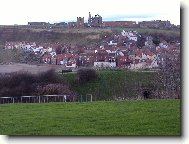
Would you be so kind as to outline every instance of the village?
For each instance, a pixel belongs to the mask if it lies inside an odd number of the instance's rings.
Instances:
[[[25,41],[6,41],[4,47],[6,49],[20,49],[27,53],[33,53],[40,57],[40,62],[44,64],[57,65],[61,65],[61,67],[72,69],[76,69],[80,67],[92,67],[97,69],[100,68],[117,68],[140,69],[157,69],[165,63],[167,58],[178,59],[180,52],[180,41],[174,40],[168,42],[163,39],[158,39],[158,42],[154,42],[154,37],[150,35],[142,36],[135,30],[130,30],[126,29],[119,33],[116,33],[110,36],[104,36],[103,42],[99,45],[95,46],[73,46],[59,42],[53,43],[41,43]],[[75,28],[79,29],[92,28],[103,28],[124,27],[135,28],[139,27],[144,28],[172,29],[177,29],[178,27],[168,21],[163,21],[159,20],[153,21],[147,21],[139,22],[138,24],[134,21],[102,21],[102,17],[98,14],[92,17],[90,11],[87,24],[84,21],[84,17],[77,17],[77,22],[69,22],[67,23],[63,22],[59,23],[51,24],[44,22],[28,22],[27,26],[32,27],[45,27],[49,29],[53,29],[55,27],[65,27],[73,29]]]
[[[36,55],[40,55],[41,59],[41,63],[55,65],[61,65],[67,68],[90,67],[102,68],[107,67],[119,67],[133,69],[157,68],[164,63],[167,57],[171,57],[175,58],[179,56],[180,52],[180,42],[170,43],[165,42],[167,41],[162,41],[156,46],[153,42],[151,36],[146,37],[145,44],[142,48],[137,47],[137,41],[138,35],[136,31],[123,31],[119,35],[115,35],[113,39],[109,41],[104,41],[104,44],[99,47],[78,47],[72,48],[68,45],[66,45],[59,43],[52,43],[54,44],[49,43],[37,44],[34,42],[5,42],[5,49],[21,49],[27,53],[35,53]]]

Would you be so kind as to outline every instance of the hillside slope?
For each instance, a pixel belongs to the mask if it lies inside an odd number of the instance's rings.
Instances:
[[[54,42],[60,42],[66,44],[77,45],[95,45],[99,43],[104,37],[104,36],[111,35],[112,33],[112,31],[108,29],[63,29],[40,29],[16,27],[0,27],[0,45],[2,45],[7,41],[34,41],[38,43],[42,43],[47,42],[51,43]]]

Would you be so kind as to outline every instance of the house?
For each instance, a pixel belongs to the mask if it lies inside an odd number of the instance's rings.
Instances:
[[[66,67],[69,68],[77,68],[78,66],[78,58],[79,57],[75,56],[72,55],[67,61]]]
[[[37,46],[39,47],[32,48],[34,53],[36,54],[41,53],[42,53],[43,49],[43,47],[41,46]]]
[[[66,67],[75,68],[78,66],[78,55],[74,54],[76,55],[68,53],[67,54],[63,54],[51,55],[44,55],[42,58],[42,62],[47,64],[62,65]]]
[[[165,40],[163,41],[160,43],[159,42],[159,47],[162,48],[168,48],[169,45],[168,44]]]
[[[145,46],[150,46],[154,45],[153,42],[153,37],[151,36],[147,36],[146,39]]]
[[[79,66],[93,66],[95,60],[96,62],[98,58],[98,55],[95,53],[81,53],[79,56]]]
[[[34,42],[28,42],[22,41],[24,42],[6,42],[5,45],[5,49],[21,49],[25,51],[32,51],[32,49],[36,47],[36,43]]]
[[[144,62],[140,62],[140,60],[135,60],[131,62],[130,69],[140,69],[147,68],[147,64],[144,60]]]
[[[157,56],[157,55],[149,50],[145,50],[147,51],[144,51],[145,55],[146,55],[147,59],[154,60]]]
[[[78,55],[76,54],[72,54],[69,53],[65,54],[58,54],[56,57],[58,66],[59,65],[64,65],[65,67],[76,68],[78,65]]]
[[[19,43],[17,42],[6,42],[5,45],[5,49],[12,49],[17,48],[15,49],[19,48]]]
[[[112,40],[107,44],[110,46],[117,46],[117,42],[115,42]]]
[[[122,36],[126,37],[130,40],[135,41],[137,41],[137,32],[135,31],[124,31],[124,30],[121,32]]]
[[[142,59],[142,50],[140,49],[134,49],[134,52],[133,50],[135,57],[135,59],[140,60]]]
[[[116,67],[116,62],[108,62],[96,61],[98,62],[94,62],[94,67]]]
[[[42,62],[46,64],[51,64],[51,60],[52,56],[50,55],[44,55],[42,58]]]
[[[130,65],[132,61],[127,57],[129,56],[118,56],[117,59],[117,66],[120,67],[130,67]]]

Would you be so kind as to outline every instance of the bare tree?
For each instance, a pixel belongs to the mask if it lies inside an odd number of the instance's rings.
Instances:
[[[156,92],[156,97],[165,98],[180,98],[181,79],[181,77],[180,72],[181,74],[180,65],[180,55],[174,55],[174,54],[166,57],[165,62],[160,65],[160,69],[157,73],[156,78],[155,76]]]

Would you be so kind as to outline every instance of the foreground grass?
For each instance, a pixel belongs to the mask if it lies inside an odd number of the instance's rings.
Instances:
[[[0,105],[0,134],[7,135],[144,135],[167,135],[171,136],[180,135],[180,100],[148,100],[144,101],[107,102],[78,103],[57,103],[35,104],[14,104]]]

